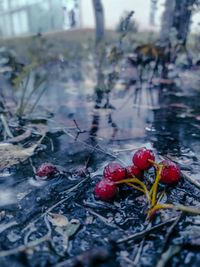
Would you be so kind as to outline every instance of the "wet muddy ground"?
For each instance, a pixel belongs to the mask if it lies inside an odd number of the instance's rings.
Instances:
[[[124,61],[120,63],[120,77],[111,92],[104,93],[100,101],[97,95],[97,73],[93,54],[89,54],[87,59],[70,61],[66,64],[59,62],[43,66],[47,74],[46,89],[35,110],[31,113],[27,111],[38,95],[32,97],[22,118],[9,115],[7,120],[9,128],[15,137],[4,140],[4,125],[1,123],[1,139],[0,208],[0,231],[1,235],[0,250],[0,266],[32,267],[57,266],[104,266],[108,267],[127,266],[188,266],[195,267],[200,265],[200,217],[169,210],[161,210],[151,223],[146,220],[147,212],[144,196],[131,189],[124,188],[113,202],[103,202],[95,199],[93,189],[97,181],[101,178],[104,166],[112,160],[129,166],[133,153],[137,148],[145,146],[153,149],[157,157],[168,156],[180,164],[181,169],[200,183],[199,169],[200,145],[200,110],[198,69],[178,69],[176,76],[161,82],[158,78],[150,88],[146,80],[141,84],[128,86],[124,82],[124,73],[135,73]],[[175,188],[167,188],[164,199],[168,202],[199,208],[200,189],[183,177],[181,181]],[[5,156],[4,142],[14,146],[21,144],[25,148],[37,146],[17,164],[13,164],[13,157],[9,154],[7,166],[4,161]],[[48,180],[42,181],[36,178],[34,172],[43,161],[53,163],[59,168],[60,174]],[[1,75],[4,98],[6,94],[6,112],[16,109],[16,104],[11,94],[5,91],[11,88],[5,75]],[[111,71],[103,69],[105,75]],[[132,234],[131,240],[125,239]],[[18,151],[15,158],[20,157]],[[20,90],[17,95],[20,99]],[[9,146],[8,150],[15,149]]]

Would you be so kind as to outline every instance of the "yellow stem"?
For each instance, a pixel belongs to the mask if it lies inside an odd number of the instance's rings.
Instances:
[[[127,182],[139,184],[143,189],[144,187],[145,186],[146,187],[142,181],[141,182],[138,178],[134,177],[134,178],[119,180],[121,181],[114,182],[117,184],[120,184],[127,183]]]
[[[152,166],[159,167],[160,165],[154,161],[149,159],[148,161],[154,165]]]
[[[155,206],[156,202],[157,191],[158,185],[160,178],[163,166],[162,165],[158,165],[158,167],[155,180],[153,185],[151,191],[150,191],[152,195],[152,201],[151,205],[152,207]]]
[[[137,190],[143,192],[141,193],[145,193],[143,189],[130,183],[125,183],[128,185]]]
[[[185,212],[193,214],[200,215],[200,209],[195,209],[197,208],[181,205],[165,204],[158,204],[160,203],[157,204],[150,210],[148,214],[152,214],[151,213],[156,211],[160,209],[172,209]]]
[[[129,183],[135,183],[141,186],[143,190],[142,191],[145,195],[149,203],[151,202],[151,199],[149,193],[145,184],[137,178],[135,176],[134,178],[126,179],[119,181],[116,182],[116,184],[120,184],[124,183],[128,184]],[[138,190],[141,191],[141,190],[142,189]],[[138,186],[137,188],[139,188]]]
[[[146,187],[145,185],[144,189],[146,197],[149,203],[151,203],[151,199],[149,193],[149,192]]]
[[[162,206],[165,206],[162,208],[172,209],[181,211],[194,214],[200,215],[200,209],[195,208],[193,207],[181,205],[164,204],[163,204]]]
[[[115,182],[117,184],[122,184],[128,182],[135,182],[139,180],[136,178],[131,178],[129,179],[125,179]]]

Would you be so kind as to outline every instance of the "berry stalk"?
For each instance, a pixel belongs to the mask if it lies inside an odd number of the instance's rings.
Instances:
[[[128,185],[133,187],[132,184],[133,183],[135,183],[139,185],[140,187],[141,185],[141,188],[137,187],[138,188],[134,188],[144,193],[149,203],[150,201],[151,203],[151,199],[149,193],[145,184],[137,178],[135,176],[134,178],[126,179],[116,182],[116,184],[121,184],[125,183],[128,184]]]
[[[158,203],[150,210],[149,210],[148,214],[148,218],[151,218],[154,213],[155,215],[155,212],[161,209],[173,209],[178,211],[182,211],[188,213],[194,214],[196,215],[200,215],[200,209],[197,209],[192,207],[181,205],[166,204],[162,204]]]
[[[141,188],[131,183],[129,183],[127,182],[126,184],[135,189],[142,192],[143,193],[145,193],[145,191]]]
[[[158,184],[160,179],[163,166],[162,165],[158,165],[158,167],[156,173],[156,177],[153,185],[151,189],[151,193],[149,194],[152,194],[151,203],[152,208],[154,205],[155,207],[156,201],[157,192]]]

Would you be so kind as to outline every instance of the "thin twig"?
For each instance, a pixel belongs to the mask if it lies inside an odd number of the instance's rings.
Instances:
[[[62,129],[64,133],[78,142],[84,145],[93,150],[98,151],[106,155],[112,156],[111,157],[116,159],[122,163],[124,165],[126,165],[126,163],[124,162],[116,156],[112,154],[111,153],[104,150],[100,148],[95,147],[86,143],[86,142],[76,139],[78,140],[76,140],[75,136],[70,133],[63,128]]]
[[[4,257],[12,255],[17,253],[22,252],[28,249],[33,248],[38,245],[46,241],[49,241],[50,240],[50,236],[48,234],[44,235],[44,236],[40,238],[35,240],[28,243],[26,244],[28,245],[22,245],[16,248],[8,250],[2,251],[0,251],[0,257]]]
[[[156,266],[157,267],[165,267],[170,258],[174,256],[175,255],[180,252],[181,248],[181,246],[173,245],[171,246],[170,246],[168,250],[164,253],[163,253],[161,258],[158,262]]]
[[[181,171],[181,173],[185,179],[191,183],[199,189],[200,189],[200,183],[196,180],[193,178],[188,174],[184,171]]]
[[[143,245],[144,247],[145,238],[146,237],[144,237],[141,242],[139,246],[138,251],[135,257],[133,264],[133,266],[138,266],[139,261],[142,253]]]
[[[81,129],[78,124],[76,120],[74,119],[73,121],[78,131],[78,133],[85,133],[87,131],[85,130],[81,130]]]
[[[174,222],[177,218],[177,217],[173,218],[172,218],[165,222],[159,224],[148,229],[145,229],[145,230],[138,233],[136,233],[127,237],[117,240],[116,244],[117,243],[118,244],[126,242],[131,241],[142,238],[147,235],[154,231],[159,229],[160,228],[161,228],[170,223]]]
[[[12,143],[17,143],[23,141],[31,136],[31,132],[32,134],[31,130],[27,129],[29,130],[27,130],[22,134],[16,136],[12,138],[7,139],[7,142]]]
[[[161,253],[163,253],[166,248],[168,242],[170,237],[172,234],[175,228],[179,222],[182,216],[182,212],[180,212],[179,216],[177,218],[168,229],[167,233],[164,240]]]
[[[83,208],[91,214],[98,218],[101,221],[105,224],[109,226],[110,227],[119,228],[117,229],[122,230],[122,228],[118,225],[108,220],[109,219],[105,217],[93,210],[93,209],[86,207],[85,206],[78,203],[76,203],[75,202],[76,206]]]

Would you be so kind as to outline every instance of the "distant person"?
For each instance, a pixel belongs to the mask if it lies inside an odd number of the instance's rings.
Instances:
[[[76,12],[72,9],[69,13],[70,23],[70,27],[72,28],[76,26],[75,13]]]

